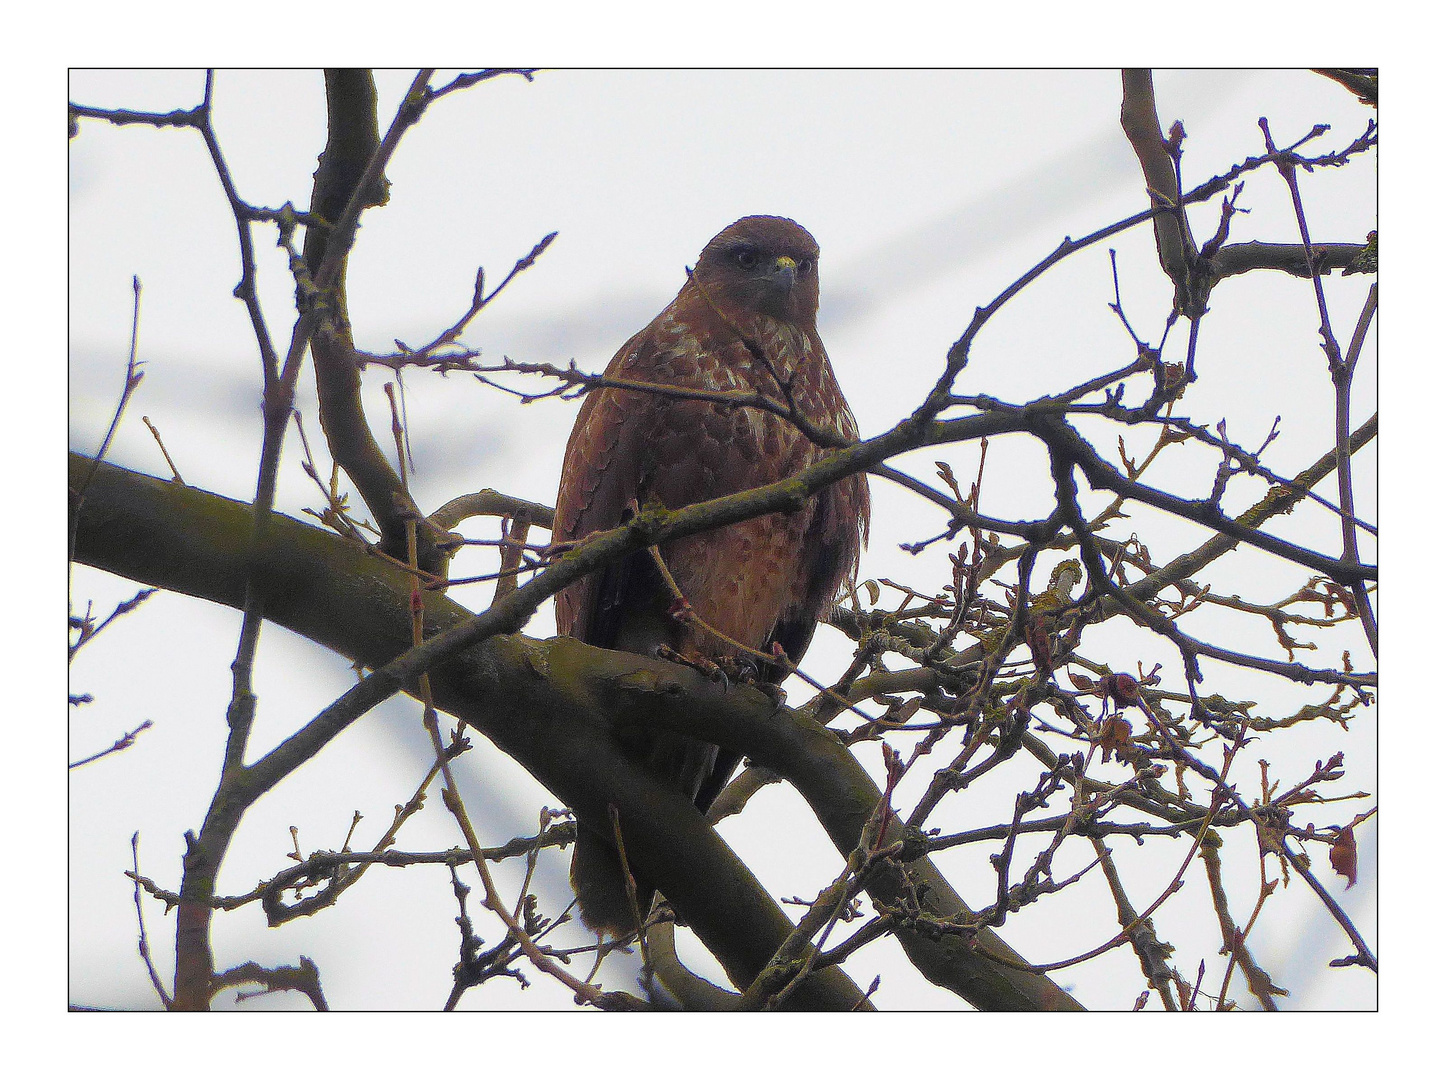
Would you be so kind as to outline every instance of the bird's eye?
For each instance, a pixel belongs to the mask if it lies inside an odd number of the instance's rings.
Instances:
[[[806,275],[811,272],[813,265],[812,260],[806,259],[807,258],[799,260],[798,268],[800,275]]]
[[[756,250],[750,247],[744,247],[737,250],[734,255],[735,260],[740,267],[746,270],[751,270],[757,266],[759,259]]]

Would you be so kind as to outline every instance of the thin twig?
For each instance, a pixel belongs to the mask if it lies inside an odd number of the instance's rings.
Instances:
[[[152,961],[141,900],[141,889],[138,862],[138,850],[139,832],[134,832],[131,839],[133,876],[135,883],[133,891],[133,898],[139,931],[138,948],[149,978],[162,1004],[168,1010],[172,1007],[172,1001]]]
[[[172,474],[173,481],[181,484],[185,483],[174,462],[166,448],[159,432],[148,416],[143,415],[141,419],[154,438]]]

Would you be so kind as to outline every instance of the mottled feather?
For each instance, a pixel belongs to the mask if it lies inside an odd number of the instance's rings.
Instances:
[[[747,217],[728,227],[706,246],[692,274],[669,306],[619,350],[605,372],[614,379],[706,391],[758,391],[777,401],[791,400],[809,421],[853,440],[858,432],[816,330],[818,248],[810,233],[784,217]],[[763,410],[608,387],[588,394],[569,438],[557,503],[554,540],[576,540],[623,523],[633,505],[677,508],[781,480],[820,460],[830,450],[813,442],[791,421]],[[776,513],[668,543],[660,551],[679,589],[703,622],[750,648],[768,652],[776,642],[796,664],[853,572],[867,531],[869,504],[866,480],[856,475],[827,488],[794,513]],[[736,660],[739,652],[716,636],[668,615],[671,598],[646,552],[592,575],[557,594],[558,632],[601,647],[654,655],[662,644],[697,659]],[[664,733],[621,730],[618,736],[632,753],[706,810],[738,762],[709,745]],[[621,933],[633,927],[612,840],[583,832],[575,849],[573,877],[584,919],[595,928]],[[639,898],[645,910],[652,890],[640,882]],[[774,680],[783,673],[775,667],[763,673]]]

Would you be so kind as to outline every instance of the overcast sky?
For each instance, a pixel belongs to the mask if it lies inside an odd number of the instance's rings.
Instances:
[[[464,339],[484,356],[602,368],[619,345],[670,301],[706,240],[745,213],[787,214],[811,230],[822,248],[820,331],[865,436],[881,432],[920,401],[974,310],[1056,246],[1143,208],[1142,182],[1120,129],[1117,71],[558,71],[492,82],[440,102],[406,138],[390,167],[391,203],[366,215],[349,271],[349,302],[359,345],[376,350],[427,341],[465,309],[478,265],[496,282],[547,232],[558,240],[471,328]],[[188,483],[244,499],[253,493],[260,426],[258,360],[243,309],[231,296],[237,273],[234,227],[195,133],[86,123],[70,148],[70,446],[90,452],[99,444],[123,379],[134,274],[144,283],[140,339],[146,374],[109,459],[157,475],[166,468],[140,416],[151,418]],[[128,839],[139,828],[143,872],[175,885],[183,830],[197,827],[215,781],[238,614],[183,597],[160,596],[81,654],[71,684],[98,700],[71,720],[71,758],[99,749],[144,718],[155,724],[131,751],[75,774],[70,785],[70,994],[74,1002],[149,1008],[155,999],[135,954]],[[334,1007],[436,1008],[445,998],[456,947],[451,890],[441,872],[376,870],[333,912],[269,932],[256,911],[218,919],[218,962],[318,960]],[[1276,273],[1222,284],[1202,333],[1202,380],[1187,405],[1202,424],[1229,417],[1232,438],[1259,445],[1278,412],[1287,417],[1266,463],[1290,476],[1331,445],[1331,390],[1316,342],[1310,285]],[[339,845],[357,808],[378,831],[424,770],[429,753],[410,701],[380,707],[250,814],[221,880],[222,892],[244,892],[282,867],[294,824],[304,851]],[[426,508],[487,485],[550,504],[576,402],[522,405],[464,375],[410,374],[406,382],[418,501]],[[1048,274],[990,324],[958,389],[1019,401],[1057,391],[1129,361],[1133,347],[1113,315],[1109,251],[1100,245]],[[1334,83],[1301,71],[1214,71],[1157,74],[1161,121],[1185,121],[1187,187],[1263,150],[1256,120],[1264,114],[1282,146],[1326,121],[1321,150],[1347,145],[1371,114]],[[217,130],[243,197],[256,204],[306,203],[325,127],[320,73],[220,72],[215,86]],[[1253,942],[1293,1008],[1373,1008],[1374,977],[1324,966],[1350,947],[1299,882],[1267,903]],[[836,871],[837,857],[790,792],[775,787],[726,832],[776,895],[813,895]],[[344,661],[272,626],[263,633],[255,746],[269,747],[345,689],[352,676]],[[863,575],[938,586],[944,551],[909,558],[898,545],[940,531],[938,514],[874,480],[875,521]],[[486,745],[464,760],[468,796],[487,843],[533,830],[537,806],[557,802]],[[1359,242],[1375,222],[1375,171],[1366,164],[1301,177],[1314,240]],[[200,100],[200,73],[74,72],[70,99],[97,106],[171,110]],[[1052,497],[1042,457],[1006,439],[991,448],[982,509],[1003,518],[1047,512]],[[1067,895],[1011,917],[1005,937],[1032,960],[1058,959],[1098,943],[1113,914],[1087,927]],[[1271,736],[1271,760],[1299,769],[1343,746],[1355,785],[1374,790],[1376,717],[1368,712],[1347,732],[1326,726]],[[1114,239],[1125,309],[1140,334],[1156,341],[1171,299],[1146,229]],[[1198,873],[1155,919],[1185,973],[1203,958],[1218,972],[1218,937]],[[1272,169],[1249,178],[1231,240],[1296,238],[1286,190]],[[882,972],[882,1007],[958,1007],[883,948],[860,952],[849,970],[862,985]],[[1124,950],[1060,979],[1086,1002],[1120,1008],[1141,976]],[[1230,586],[1261,602],[1280,599],[1301,577],[1248,552],[1230,564]],[[286,340],[292,292],[283,260],[260,229],[263,301],[276,338]],[[464,999],[469,1007],[563,1007],[571,995],[540,978],[526,994],[491,984]],[[1374,823],[1362,831],[1364,880],[1351,891],[1327,884],[1374,942]],[[1178,682],[1178,657],[1143,635],[1120,628],[1095,647],[1118,663],[1162,661]],[[1158,564],[1198,542],[1198,529],[1142,515],[1138,526]],[[105,611],[135,587],[77,566],[72,595]],[[277,503],[292,515],[318,502],[292,442]],[[1368,283],[1360,277],[1328,283],[1337,335],[1348,335]],[[993,877],[981,854],[944,860],[968,898],[987,901]],[[1262,678],[1219,674],[1210,689],[1275,705],[1294,698]],[[405,848],[454,842],[439,803],[407,829]],[[1245,835],[1231,836],[1239,905],[1251,902],[1256,864]],[[1133,865],[1143,903],[1175,870],[1159,853]],[[848,651],[839,637],[823,633],[807,667],[836,675]],[[1162,477],[1203,496],[1214,464],[1200,458]],[[1356,422],[1376,408],[1374,353],[1357,375]],[[1356,635],[1338,635],[1308,661],[1333,666],[1342,641],[1363,668],[1370,654]],[[1357,499],[1374,521],[1375,450],[1359,457]],[[379,74],[382,122],[391,115],[411,73]],[[1270,630],[1223,624],[1236,647],[1270,650]],[[566,895],[564,859],[543,867],[544,907]],[[153,944],[168,971],[173,924],[148,908]],[[1321,518],[1304,509],[1279,529],[1292,539],[1319,536]],[[770,843],[781,815],[803,820],[797,850]],[[368,407],[384,432],[383,378],[368,374]],[[321,443],[308,371],[300,395],[314,447]],[[948,452],[960,474],[973,475],[975,447]],[[1214,231],[1214,205],[1193,212],[1197,237]],[[928,479],[936,450],[899,463]],[[550,607],[526,631],[551,634]],[[454,594],[475,609],[489,592]],[[1253,756],[1241,791],[1256,794]],[[247,1007],[283,1007],[274,995]]]

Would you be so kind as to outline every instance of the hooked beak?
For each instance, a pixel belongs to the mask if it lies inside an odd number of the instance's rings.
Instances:
[[[798,269],[796,261],[789,256],[783,255],[777,258],[771,271],[771,280],[774,286],[781,291],[786,292],[790,291],[797,277]]]

